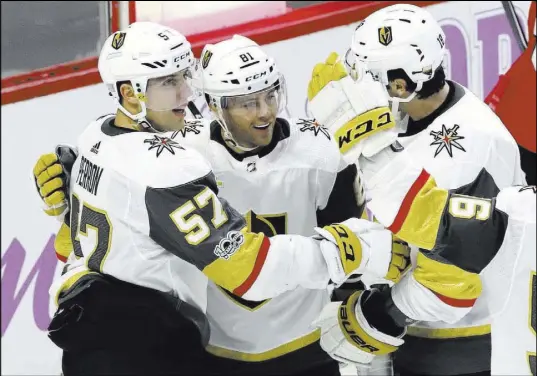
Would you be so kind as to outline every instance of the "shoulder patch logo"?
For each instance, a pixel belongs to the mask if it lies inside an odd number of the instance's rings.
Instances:
[[[462,145],[460,145],[458,141],[466,138],[458,135],[457,131],[460,126],[455,124],[452,128],[447,128],[443,123],[442,130],[437,132],[431,130],[430,135],[434,137],[434,141],[429,145],[436,145],[438,146],[435,152],[434,157],[436,157],[441,151],[445,149],[449,156],[453,158],[453,148],[459,149],[464,152],[467,152]]]
[[[175,132],[173,137],[175,137],[175,135],[180,134],[185,138],[188,133],[192,133],[196,135],[201,133],[201,128],[203,128],[204,127],[203,122],[199,121],[195,121],[190,120],[185,122],[185,125],[182,130]]]
[[[313,132],[315,136],[322,134],[329,140],[331,139],[328,129],[316,122],[316,121],[308,119],[299,119],[297,123],[298,126],[301,126],[300,131],[303,132],[309,131]]]
[[[117,32],[114,36],[111,46],[115,49],[118,50],[123,46],[126,36],[126,33],[122,32]]]
[[[177,143],[177,142],[170,138],[166,137],[162,137],[157,135],[153,135],[153,138],[145,139],[143,144],[147,143],[150,144],[148,150],[156,149],[156,156],[159,157],[164,150],[168,150],[171,154],[175,155],[174,147],[176,149],[186,150]]]
[[[382,27],[378,29],[378,38],[381,45],[388,46],[392,41],[392,28],[389,26],[385,26],[387,27]]]

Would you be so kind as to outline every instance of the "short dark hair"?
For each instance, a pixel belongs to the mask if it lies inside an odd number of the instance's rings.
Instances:
[[[439,66],[435,71],[433,77],[428,81],[423,83],[422,89],[417,92],[417,98],[421,99],[425,99],[437,93],[444,87],[446,80],[445,72],[442,66]],[[406,81],[407,91],[412,92],[416,91],[417,84],[412,81],[408,76],[403,69],[398,69],[394,70],[387,71],[388,80],[393,81],[396,79],[402,79]]]

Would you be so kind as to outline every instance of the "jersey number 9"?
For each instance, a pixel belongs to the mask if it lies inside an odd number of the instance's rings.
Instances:
[[[474,219],[484,221],[490,217],[492,206],[490,199],[482,199],[459,195],[453,195],[449,202],[449,212],[454,218],[469,219]]]

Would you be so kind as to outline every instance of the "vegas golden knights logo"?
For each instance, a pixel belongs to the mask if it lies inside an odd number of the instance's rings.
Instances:
[[[207,50],[203,56],[202,61],[202,66],[204,69],[207,68],[207,67],[212,56],[213,55],[211,51]]]
[[[113,39],[112,42],[112,47],[117,50],[121,48],[124,43],[126,35],[126,33],[120,32],[119,32],[115,34]]]
[[[382,27],[378,29],[378,33],[379,41],[382,45],[387,46],[392,42],[392,31],[391,27],[387,26],[389,27]]]

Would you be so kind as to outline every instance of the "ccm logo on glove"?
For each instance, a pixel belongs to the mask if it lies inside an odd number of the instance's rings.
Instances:
[[[346,152],[363,139],[383,129],[383,127],[390,126],[387,128],[392,128],[395,124],[392,118],[390,110],[386,107],[382,107],[370,111],[357,117],[354,121],[349,122],[336,131],[335,135],[338,141],[338,145],[342,153]]]
[[[339,225],[331,225],[323,227],[335,238],[338,248],[344,252],[345,258],[347,260],[353,262],[357,260],[358,262],[351,267],[355,268],[359,268],[362,258],[361,245],[357,237],[352,233],[352,237],[347,226]]]

